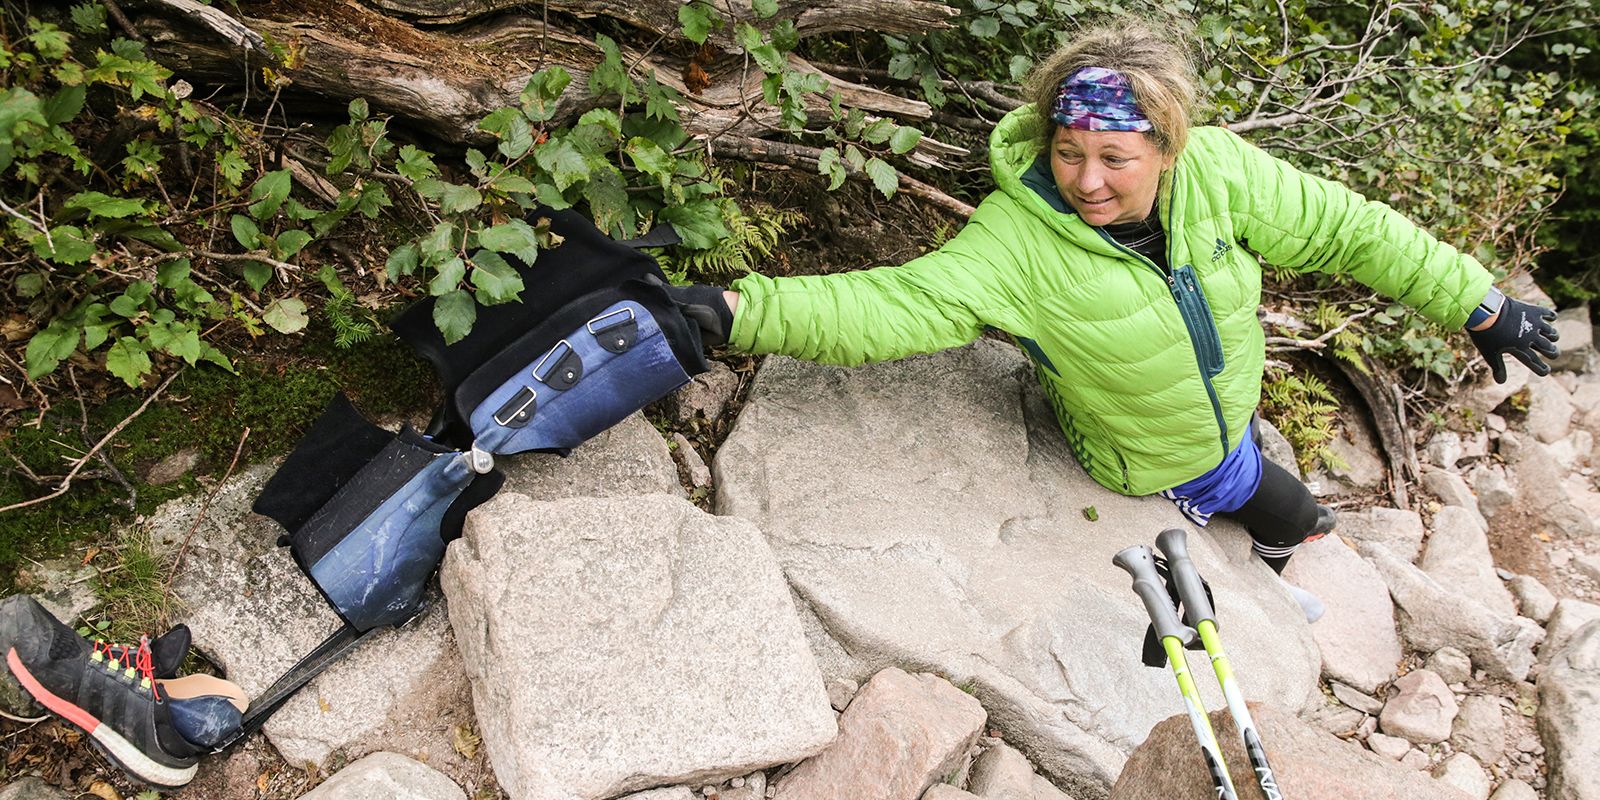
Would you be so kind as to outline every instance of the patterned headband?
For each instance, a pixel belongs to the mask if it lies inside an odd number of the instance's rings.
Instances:
[[[1125,76],[1118,72],[1100,67],[1085,67],[1074,73],[1060,83],[1050,117],[1057,123],[1067,128],[1094,131],[1120,131],[1145,132],[1153,130],[1154,126],[1138,107],[1131,87]]]

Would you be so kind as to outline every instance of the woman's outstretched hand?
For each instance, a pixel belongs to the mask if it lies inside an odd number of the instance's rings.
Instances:
[[[1482,330],[1469,330],[1470,337],[1491,368],[1495,382],[1504,384],[1507,378],[1503,355],[1509,353],[1539,376],[1549,375],[1550,367],[1539,356],[1554,358],[1559,355],[1559,349],[1555,342],[1560,338],[1552,324],[1556,317],[1555,311],[1507,297],[1497,315]]]
[[[666,291],[687,319],[693,322],[699,327],[703,344],[707,347],[726,345],[733,323],[733,310],[726,296],[730,294],[720,287],[701,284],[682,285],[668,285]]]

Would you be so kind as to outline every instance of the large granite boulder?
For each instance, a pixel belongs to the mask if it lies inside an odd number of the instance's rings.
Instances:
[[[1320,730],[1275,708],[1251,704],[1251,710],[1283,797],[1326,800],[1391,800],[1395,798],[1427,798],[1431,800],[1470,800],[1466,795],[1417,771]],[[1112,800],[1161,800],[1216,797],[1187,716],[1180,713],[1160,723],[1131,757],[1111,794]],[[1255,782],[1246,756],[1227,711],[1218,709],[1209,715],[1240,800],[1257,800],[1264,795]]]
[[[761,368],[743,412],[716,459],[719,512],[751,519],[766,533],[809,618],[814,649],[849,658],[821,657],[824,670],[853,669],[856,681],[883,667],[908,664],[970,686],[990,714],[990,724],[1078,798],[1103,797],[1133,746],[1178,703],[1169,672],[1140,665],[1140,644],[1148,619],[1125,574],[1110,564],[1116,551],[1187,523],[1172,504],[1157,497],[1127,498],[1096,485],[1078,466],[1022,355],[1007,343],[982,340],[960,350],[853,369],[820,366],[774,356]],[[1219,520],[1189,540],[1197,563],[1216,590],[1222,634],[1247,695],[1299,708],[1314,692],[1320,659],[1302,615],[1268,568],[1250,553],[1248,536],[1234,524]],[[1214,680],[1200,682],[1210,702],[1222,705]]]
[[[1550,768],[1549,797],[1553,800],[1600,800],[1600,737],[1600,621],[1594,621],[1581,628],[1554,657],[1540,678],[1538,725]]]
[[[1283,573],[1287,580],[1317,595],[1325,601],[1326,613],[1311,629],[1321,654],[1323,675],[1371,694],[1391,679],[1402,656],[1402,650],[1394,620],[1394,607],[1387,587],[1378,572],[1336,534],[1302,545]]]
[[[804,758],[823,748],[836,734],[833,713],[780,570],[765,540],[749,521],[708,515],[679,497],[659,495],[538,501],[514,491],[504,491],[469,516],[464,537],[449,546],[441,576],[468,676],[483,741],[500,784],[510,796],[526,800],[591,800],[667,784],[701,784]]]

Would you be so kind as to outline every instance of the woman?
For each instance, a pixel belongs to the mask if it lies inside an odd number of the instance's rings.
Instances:
[[[705,286],[675,287],[675,296],[711,340],[753,353],[779,353],[819,362],[850,365],[960,346],[992,327],[1010,333],[1027,352],[1080,463],[1096,481],[1119,494],[1167,496],[1199,526],[1217,512],[1237,519],[1251,532],[1255,552],[1278,573],[1306,536],[1332,528],[1331,515],[1294,476],[1262,458],[1249,428],[1261,395],[1265,348],[1260,323],[1261,261],[1299,270],[1345,274],[1449,327],[1465,325],[1503,383],[1502,353],[1509,352],[1542,376],[1550,371],[1537,354],[1556,355],[1553,313],[1500,295],[1481,264],[1423,232],[1395,211],[1336,184],[1300,172],[1220,127],[1189,127],[1197,83],[1185,48],[1152,27],[1121,21],[1084,32],[1034,70],[1030,104],[1007,115],[991,135],[991,168],[998,188],[983,200],[964,229],[939,249],[901,266],[824,276],[787,278],[743,277],[728,290]],[[1321,614],[1315,598],[1293,589],[1311,619]]]

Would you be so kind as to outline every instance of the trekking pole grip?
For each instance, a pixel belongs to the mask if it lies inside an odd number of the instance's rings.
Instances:
[[[1174,636],[1186,645],[1194,640],[1196,632],[1180,621],[1162,580],[1156,569],[1154,558],[1150,548],[1145,545],[1135,545],[1126,548],[1116,554],[1112,560],[1114,565],[1129,573],[1133,578],[1133,588],[1143,602],[1158,638]]]
[[[1187,624],[1197,627],[1202,620],[1211,620],[1215,625],[1215,612],[1207,593],[1202,579],[1189,555],[1185,530],[1172,527],[1159,534],[1156,541],[1157,546],[1167,559],[1177,592],[1185,610],[1183,619]]]

